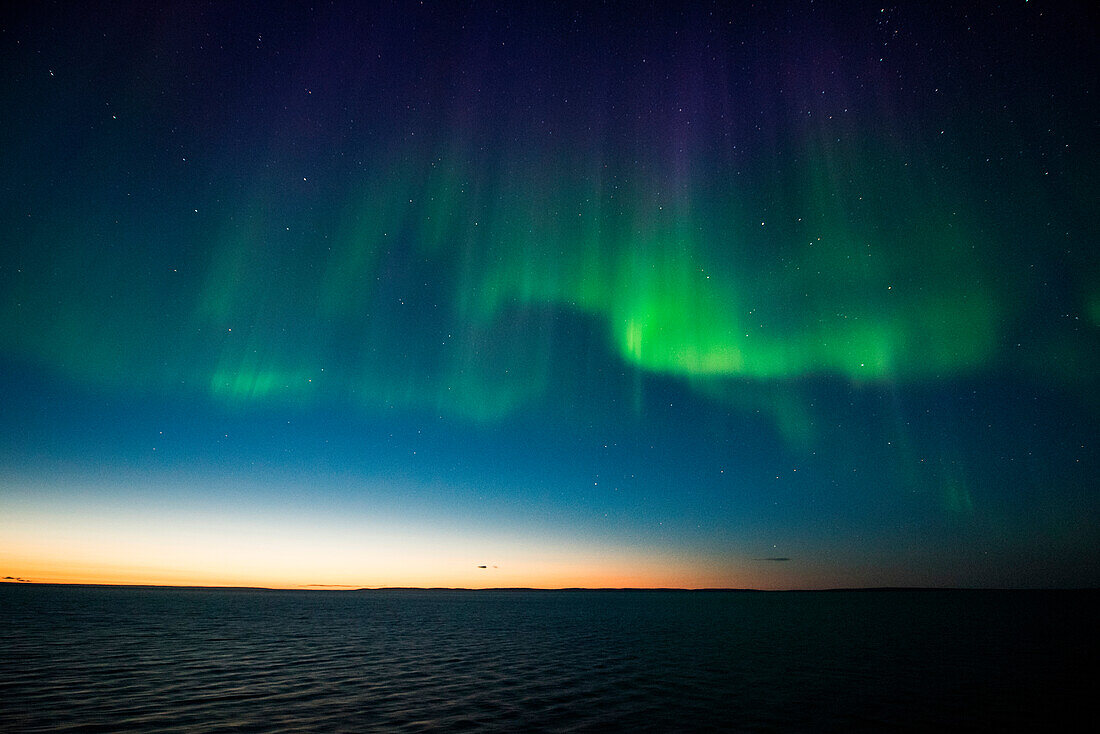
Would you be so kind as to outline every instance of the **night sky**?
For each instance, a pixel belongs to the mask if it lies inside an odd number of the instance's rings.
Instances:
[[[0,33],[0,575],[43,581],[284,586],[643,586],[809,588],[870,585],[1083,586],[1100,584],[1100,257],[1096,26],[1058,3],[1016,1],[998,4],[706,4],[409,2],[291,5],[118,3],[105,10],[42,2],[2,11]]]

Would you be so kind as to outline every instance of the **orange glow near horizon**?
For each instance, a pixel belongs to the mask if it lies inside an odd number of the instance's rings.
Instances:
[[[285,588],[294,589],[411,587],[482,588],[809,588],[844,582],[805,564],[763,563],[743,553],[708,554],[702,550],[639,542],[628,537],[589,534],[575,538],[576,529],[555,526],[493,524],[474,518],[408,517],[360,508],[342,512],[266,504],[259,500],[230,506],[191,502],[168,506],[136,497],[110,502],[71,494],[60,499],[29,491],[11,498],[0,520],[0,576],[45,583]]]
[[[0,543],[0,575],[42,583],[274,588],[293,589],[411,587],[480,588],[522,587],[535,588],[807,588],[807,580],[747,561],[742,565],[750,572],[741,572],[703,558],[675,557],[656,551],[605,548],[519,547],[509,543],[459,542],[428,543],[421,536],[400,544],[381,545],[302,542],[300,538],[277,544],[205,539],[190,545],[168,537],[162,543],[144,542],[148,539],[115,537],[100,543],[74,538],[48,538],[38,542],[6,535]]]
[[[570,588],[720,588],[732,585],[713,582],[708,583],[709,577],[689,572],[666,575],[649,574],[623,567],[595,567],[575,568],[563,567],[544,569],[542,574],[495,574],[489,568],[476,573],[447,576],[440,574],[401,575],[395,574],[366,579],[360,584],[347,579],[302,583],[300,578],[284,578],[275,574],[243,575],[221,572],[203,572],[199,569],[168,570],[97,566],[75,563],[64,565],[39,565],[31,563],[20,567],[24,572],[17,577],[32,583],[220,587],[248,587],[282,589],[346,589],[400,587],[429,588],[460,588],[475,589],[516,587],[549,589]],[[5,563],[6,570],[13,567]]]
[[[150,547],[145,549],[129,548],[121,555],[117,548],[56,544],[53,549],[14,547],[6,541],[0,547],[0,574],[40,583],[284,588],[291,589],[411,587],[484,588],[517,587],[544,588],[669,588],[770,587],[764,578],[739,577],[701,566],[698,562],[631,556],[622,553],[566,552],[554,548],[516,553],[497,561],[466,552],[437,555],[425,554],[403,560],[389,554],[374,558],[361,552],[297,555],[294,563],[286,562],[303,550],[295,547],[265,548],[239,555],[228,555],[225,548]],[[263,563],[262,556],[270,556],[271,563]]]
[[[302,562],[290,570],[277,563],[265,567],[248,558],[225,558],[221,564],[213,564],[199,552],[190,563],[151,552],[146,560],[129,560],[101,555],[94,558],[67,557],[61,552],[42,557],[18,551],[5,544],[0,550],[0,576],[37,583],[266,588],[277,589],[346,589],[395,587],[484,589],[489,588],[680,588],[684,589],[735,588],[769,589],[823,588],[847,585],[843,579],[815,578],[746,561],[747,572],[739,573],[697,560],[670,561],[651,558],[561,556],[539,561],[517,558],[497,564],[475,563],[468,558],[441,558],[414,564],[376,562],[359,566],[353,562],[327,564],[318,558],[315,565]]]
[[[768,585],[764,579],[734,574],[728,567],[688,556],[682,557],[657,548],[635,548],[595,542],[583,545],[556,538],[534,538],[501,534],[496,536],[430,527],[346,526],[232,521],[226,518],[152,517],[25,517],[8,516],[0,521],[0,575],[50,583],[297,588],[452,587],[471,588],[516,587],[554,588],[575,587],[669,587],[688,588]]]

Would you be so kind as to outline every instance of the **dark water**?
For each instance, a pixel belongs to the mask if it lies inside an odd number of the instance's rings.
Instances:
[[[648,592],[432,591],[314,592],[0,585],[0,731],[331,731],[514,730],[518,731],[685,730],[811,731],[1059,728],[1074,712],[1090,710],[1096,700],[1098,595],[1090,592],[903,591],[879,592]]]

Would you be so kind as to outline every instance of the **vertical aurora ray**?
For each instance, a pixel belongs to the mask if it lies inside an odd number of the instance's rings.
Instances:
[[[543,364],[555,358],[535,334],[509,333],[508,319],[537,320],[557,311],[587,315],[601,322],[608,350],[643,371],[681,376],[772,380],[827,373],[854,380],[907,380],[975,371],[993,362],[1010,296],[990,286],[983,257],[958,206],[950,211],[933,179],[895,155],[810,147],[792,156],[800,162],[782,181],[750,170],[736,189],[722,190],[723,174],[681,185],[642,170],[556,163],[569,156],[504,154],[490,171],[414,147],[372,175],[343,209],[332,235],[288,235],[261,203],[235,213],[212,249],[193,306],[171,317],[184,336],[201,330],[216,353],[204,381],[221,398],[264,399],[278,392],[304,392],[323,362],[338,392],[359,384],[363,393],[410,404],[442,402],[499,415],[545,389]],[[791,191],[760,215],[741,190]],[[76,329],[111,344],[112,319]],[[514,358],[499,370],[504,353]]]
[[[599,323],[607,351],[635,370],[684,378],[772,381],[826,374],[857,381],[906,381],[972,373],[995,365],[1015,299],[1008,285],[990,276],[1004,243],[992,242],[968,212],[968,195],[934,176],[935,163],[952,155],[920,141],[932,131],[903,134],[882,125],[851,91],[817,73],[773,98],[765,144],[752,148],[757,129],[740,139],[714,120],[727,103],[707,95],[723,71],[698,59],[624,107],[638,117],[620,130],[589,110],[587,134],[556,109],[545,109],[547,120],[513,118],[507,138],[487,145],[500,132],[492,107],[510,83],[457,102],[452,113],[413,117],[422,139],[366,144],[357,154],[363,164],[349,174],[316,177],[330,206],[294,200],[304,185],[284,174],[257,177],[243,207],[221,208],[220,234],[195,250],[204,281],[191,293],[177,292],[156,323],[127,323],[134,339],[113,337],[121,314],[78,325],[72,321],[96,307],[65,310],[15,333],[45,332],[23,344],[67,344],[78,331],[105,354],[79,368],[129,357],[135,343],[163,342],[165,327],[182,349],[158,358],[168,376],[190,371],[187,380],[228,401],[356,395],[365,403],[435,406],[472,417],[498,418],[548,391],[546,364],[560,357],[548,340],[555,314],[576,314]],[[575,137],[565,143],[542,135],[554,123]],[[616,71],[580,96],[617,86]],[[678,105],[676,113],[651,100],[665,93]],[[324,387],[312,384],[325,367]]]

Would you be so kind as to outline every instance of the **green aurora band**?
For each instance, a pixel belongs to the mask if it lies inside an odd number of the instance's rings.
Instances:
[[[631,370],[683,378],[712,398],[752,384],[828,375],[856,382],[913,381],[979,371],[994,359],[1011,298],[986,272],[990,248],[977,241],[964,214],[964,203],[919,166],[892,151],[836,145],[806,147],[802,164],[785,176],[699,164],[700,176],[664,175],[597,156],[550,151],[541,156],[503,155],[488,163],[411,148],[380,159],[338,212],[314,207],[290,213],[294,228],[281,226],[294,202],[273,182],[258,187],[248,208],[225,215],[207,240],[179,246],[208,249],[206,273],[174,281],[170,262],[154,262],[135,231],[81,246],[102,254],[68,260],[38,242],[63,300],[24,291],[7,310],[8,342],[37,348],[33,357],[94,381],[174,381],[204,386],[220,399],[302,401],[341,394],[375,406],[396,404],[451,411],[479,420],[498,418],[546,391],[554,348],[547,323],[565,311],[597,323],[606,349]],[[103,303],[103,281],[121,281],[124,303]],[[44,236],[59,242],[81,235],[50,233]]]
[[[576,79],[577,107],[541,94],[523,77],[491,72],[516,57],[543,64],[549,79],[574,69],[569,53],[502,48],[453,79],[430,59],[411,57],[393,70],[372,60],[321,97],[265,106],[250,120],[247,76],[211,75],[239,98],[213,122],[167,106],[155,88],[96,78],[57,78],[46,88],[24,82],[31,103],[16,106],[3,147],[5,171],[28,172],[5,211],[7,245],[0,254],[0,346],[6,355],[94,385],[162,393],[183,389],[231,404],[345,402],[373,410],[402,406],[491,422],[537,401],[604,392],[642,412],[649,380],[676,380],[706,399],[772,413],[787,434],[804,434],[806,381],[894,388],[1008,372],[1060,384],[1094,402],[1100,285],[1089,248],[1096,187],[1091,161],[1087,124],[1068,124],[1058,155],[1064,176],[1040,176],[1031,142],[1047,121],[1027,106],[988,120],[967,106],[972,89],[919,85],[904,97],[886,62],[866,73],[833,42],[803,43],[794,37],[789,46],[732,47],[726,62],[685,40],[672,42],[683,66],[631,71],[614,54],[590,53],[597,69]],[[68,124],[74,103],[99,111],[103,95],[128,101],[111,124]],[[356,130],[318,126],[314,137],[299,124],[314,114],[330,113]],[[432,82],[404,86],[401,69],[410,64]],[[983,93],[1016,104],[1007,78]],[[941,56],[914,45],[912,53],[937,70]],[[183,84],[193,105],[208,101],[204,92]],[[109,49],[90,44],[88,58],[111,58]],[[166,148],[181,127],[188,149]],[[816,25],[803,29],[807,40],[830,35]],[[166,89],[183,82],[164,69]]]

